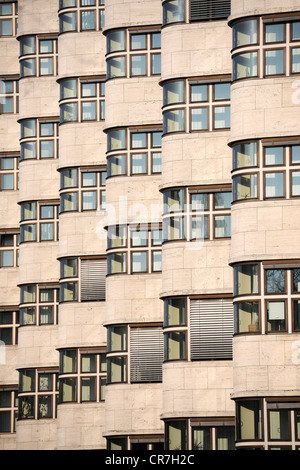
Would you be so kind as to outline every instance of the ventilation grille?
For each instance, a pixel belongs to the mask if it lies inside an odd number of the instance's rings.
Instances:
[[[231,0],[190,0],[190,20],[206,20],[226,18],[230,16],[231,8]]]
[[[163,348],[163,329],[160,327],[155,327],[151,328],[130,328],[130,376],[131,382],[162,382],[162,368],[164,351]]]
[[[202,359],[232,359],[232,340],[234,324],[233,317],[233,305],[232,301],[223,299],[212,301],[203,301],[201,300],[191,301],[190,313],[191,331],[191,359],[197,360]]]

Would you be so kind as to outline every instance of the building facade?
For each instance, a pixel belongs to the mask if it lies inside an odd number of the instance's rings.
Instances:
[[[279,450],[300,448],[300,259],[298,241],[300,230],[300,136],[299,131],[300,1],[258,0],[251,2],[235,0],[1,0],[0,5],[0,327],[0,450],[63,450],[98,449],[123,450],[225,450],[242,449]]]

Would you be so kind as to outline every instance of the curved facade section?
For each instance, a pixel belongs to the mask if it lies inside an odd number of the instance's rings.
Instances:
[[[161,7],[161,2],[157,0],[150,5],[146,0],[131,2],[129,9],[126,0],[117,1],[119,0],[107,0],[105,7],[106,12],[105,33],[108,29],[132,26],[147,26],[153,24],[161,25],[162,14]]]

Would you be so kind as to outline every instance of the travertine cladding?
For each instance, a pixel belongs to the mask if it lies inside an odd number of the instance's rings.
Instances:
[[[127,79],[118,78],[108,80],[105,91],[105,99],[106,103],[105,112],[105,128],[120,126],[160,124],[162,121],[161,111],[162,101],[162,89],[158,84],[158,77],[153,77],[133,78]]]
[[[9,115],[5,114],[0,117],[0,136],[1,134],[0,152],[20,151],[19,150],[20,127],[17,121],[19,115]]]
[[[270,14],[289,12],[293,12],[299,10],[299,0],[287,0],[283,2],[282,0],[252,0],[251,2],[248,0],[231,0],[231,15],[229,21],[241,17],[253,15]]]
[[[1,435],[0,444],[0,451],[6,450],[7,451],[15,451],[16,449],[16,437],[15,433],[10,434],[8,433]]]
[[[265,259],[299,259],[300,214],[299,200],[274,200],[272,201],[262,201],[234,203],[231,210],[231,249],[230,262],[245,261]]]
[[[58,0],[18,0],[18,36],[27,35],[25,34],[31,35],[39,33],[57,33],[59,28],[58,23],[58,17],[57,13],[58,9]]]
[[[160,419],[162,408],[162,384],[110,384],[107,388],[109,393],[106,394],[105,421],[105,435],[111,436],[125,434],[125,435],[154,434],[163,433],[163,423]]]
[[[45,242],[35,242],[21,243],[19,251],[20,264],[19,271],[19,281],[21,284],[25,284],[41,282],[57,282],[59,278],[59,264],[57,260],[58,243],[49,241]]]
[[[54,448],[58,450],[102,449],[106,449],[106,439],[102,437],[104,420],[104,404],[94,403],[87,403],[75,404],[69,403],[67,404],[59,404],[57,410],[58,410],[57,425],[57,440]]]
[[[32,118],[32,117],[59,116],[59,111],[58,105],[59,97],[59,86],[54,77],[31,77],[29,78],[22,78],[19,82],[20,102],[19,119]]]
[[[162,9],[161,0],[105,0],[105,31],[114,28],[133,26],[139,26],[156,24],[161,25],[162,23]]]
[[[143,274],[141,275],[112,275],[107,277],[106,288],[106,324],[121,323],[144,322],[161,322],[163,318],[163,303],[159,297],[161,290],[161,274]]]
[[[7,75],[14,74],[19,75],[19,63],[18,59],[19,53],[19,45],[14,37],[8,38],[1,37],[0,46],[0,55],[1,59],[0,64],[0,75]]]
[[[112,225],[124,223],[156,223],[161,220],[162,206],[162,194],[157,190],[161,180],[159,176],[133,176],[129,177],[117,176],[118,177],[107,178],[106,183],[107,211],[106,220],[103,221],[104,225]]]
[[[60,125],[59,131],[60,135],[59,140],[59,160],[58,164],[60,168],[90,165],[106,165],[106,137],[103,131],[103,123],[97,122],[89,122],[87,123],[68,123]]]
[[[300,94],[299,81],[294,77],[284,77],[282,78],[252,79],[247,79],[233,83],[231,91],[231,141],[261,137],[268,137],[294,135],[299,135],[300,106]]]
[[[299,344],[300,334],[286,335],[273,335],[245,335],[241,337],[235,337],[233,341],[234,355],[234,368],[233,377],[234,393],[233,397],[252,396],[295,396],[295,393],[299,395],[300,381],[300,353]]]
[[[43,200],[59,199],[59,175],[56,169],[57,167],[57,161],[48,159],[43,161],[33,160],[28,160],[20,163],[20,169],[21,183],[19,193],[19,202],[42,199]]]
[[[106,75],[105,48],[105,37],[99,32],[90,32],[73,33],[63,34],[59,36],[58,41],[59,56],[58,57],[58,68],[60,77],[77,76],[95,75]]]
[[[222,241],[215,240],[213,241],[179,242],[164,243],[162,250],[162,263],[163,267],[162,276],[162,295],[169,296],[175,295],[200,294],[231,293],[233,288],[232,283],[232,268],[228,266],[228,261],[230,250],[230,241],[226,240]]]
[[[168,26],[162,29],[162,62],[161,79],[164,80],[173,78],[199,76],[226,74],[231,74],[232,66],[230,53],[232,41],[232,32],[226,21],[216,21],[218,22],[181,23]]]
[[[0,381],[1,385],[7,385],[18,384],[19,380],[19,375],[16,369],[18,350],[18,346],[5,346],[1,344],[0,349],[0,365],[1,363],[0,372]],[[1,438],[0,441],[1,443]]]
[[[59,306],[59,324],[57,344],[57,348],[78,347],[106,346],[106,330],[103,326],[105,315],[105,301],[100,302],[83,302],[61,303]]]
[[[97,212],[93,211],[93,212],[80,213],[74,212],[66,213],[62,213],[59,220],[60,228],[60,236],[58,257],[77,256],[81,254],[88,255],[96,255],[105,254],[106,250],[106,246],[107,234],[103,227],[105,218],[105,211]]]
[[[0,275],[1,297],[1,306],[14,306],[19,305],[19,290],[17,286],[19,278],[18,268],[0,268]]]
[[[191,185],[231,183],[231,171],[232,161],[231,150],[227,145],[229,132],[222,132],[179,134],[165,135],[162,140],[162,151],[163,155],[162,164],[162,187]]]
[[[20,209],[18,205],[18,191],[1,191],[1,195],[0,214],[1,228],[4,229],[18,228],[19,224],[20,216]]]
[[[232,361],[213,361],[193,362],[179,361],[177,362],[168,362],[163,365],[163,418],[196,417],[223,417],[234,416],[234,403],[230,398],[230,394],[232,390]]]
[[[45,367],[58,366],[59,362],[59,354],[56,349],[57,343],[57,326],[54,325],[40,326],[33,325],[33,326],[28,325],[19,327],[18,344],[18,368]]]
[[[56,426],[57,424],[55,419],[33,420],[23,420],[17,421],[16,430],[17,441],[16,445],[18,450],[54,450],[56,446]]]

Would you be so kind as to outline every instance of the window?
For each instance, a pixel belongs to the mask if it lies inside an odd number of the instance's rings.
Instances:
[[[6,3],[0,3],[0,36],[5,37],[11,37],[16,36],[17,32],[18,5],[17,2],[8,2]]]
[[[75,301],[98,301],[105,300],[106,264],[106,259],[102,257],[96,258],[68,258],[60,260],[60,302]]]
[[[191,241],[210,240],[222,238],[230,238],[231,234],[231,221],[230,217],[231,199],[232,197],[230,187],[227,192],[225,188],[211,188],[211,190],[206,189],[204,193],[191,187],[189,188],[174,189],[163,192],[164,213],[163,218],[163,241],[169,241],[182,240]]]
[[[37,419],[56,418],[57,390],[57,371],[53,369],[48,369],[46,368],[42,370],[36,369],[19,370],[19,389],[18,398],[19,406],[18,419]]]
[[[162,382],[163,348],[163,331],[161,326],[149,325],[145,324],[144,326],[126,325],[117,325],[108,327],[108,334],[107,338],[108,344],[107,362],[108,370],[108,383],[128,382],[133,383]]]
[[[166,82],[163,86],[163,133],[180,132],[207,131],[226,130],[230,128],[230,82],[224,82],[208,83],[204,80],[200,81],[189,79]]]
[[[109,31],[106,38],[107,50],[107,79],[122,77],[149,76],[156,75],[160,75],[161,71],[161,55],[160,50],[161,46],[160,37],[160,31],[146,32],[142,30],[138,32],[132,32],[128,30]]]
[[[166,438],[165,446],[166,450],[187,450],[187,424],[185,420],[176,420],[170,421],[169,420],[165,422],[165,440]]]
[[[268,266],[267,261],[262,263],[245,263],[234,266],[235,326],[235,333],[245,333],[268,334],[285,332],[290,333],[299,329],[299,308],[300,302],[298,284],[299,274],[299,270],[297,262],[293,265],[287,264],[281,267],[275,267]],[[239,300],[238,296],[243,296],[243,299]],[[260,285],[262,285],[263,292],[261,292]]]
[[[21,160],[36,159],[41,160],[51,158],[58,158],[58,136],[59,132],[58,121],[54,121],[50,119],[27,119],[21,121]]]
[[[103,77],[94,77],[89,79],[65,79],[60,82],[60,123],[76,122],[101,121],[105,119],[105,83]]]
[[[46,203],[36,201],[32,202],[25,202],[21,203],[21,223],[20,242],[29,242],[36,241],[34,242],[57,241],[58,239],[58,203]]]
[[[16,390],[9,386],[5,387],[1,387],[0,392],[0,433],[15,433],[15,423],[18,416],[18,405],[17,390]]]
[[[262,405],[261,400],[240,400],[242,401],[237,401],[236,406],[237,435],[237,440],[243,441],[246,440],[260,440],[262,437]]]
[[[19,233],[13,233],[6,232],[4,233],[0,233],[0,268],[4,268],[15,267],[19,266]]]
[[[269,139],[265,140],[241,143],[233,145],[233,171],[245,168],[245,172],[233,173],[233,201],[239,201],[246,199],[265,199],[288,198],[299,197],[300,193],[300,182],[299,178],[300,172],[299,160],[300,150],[299,140],[295,138],[289,142],[273,141]]]
[[[18,79],[7,77],[0,77],[0,115],[5,114],[19,114],[19,84]],[[0,21],[1,23],[1,18]]]
[[[19,316],[19,312],[18,308],[14,310],[8,310],[4,307],[0,307],[0,343],[6,345],[6,346],[10,345],[14,345],[18,344],[18,338]]]
[[[85,168],[76,168],[60,169],[60,212],[78,211],[80,212],[89,211],[104,210],[106,206],[106,193],[105,189],[107,173],[106,172],[106,168],[89,167]]]
[[[178,22],[183,22],[185,18],[184,11],[185,4],[185,0],[168,0],[163,3],[163,25],[165,25]]]
[[[20,78],[32,76],[40,77],[45,76],[55,76],[58,74],[57,65],[57,56],[58,52],[57,47],[57,39],[52,37],[44,36],[28,36],[20,38]]]
[[[11,154],[6,154],[4,155],[0,155],[0,191],[17,190],[19,187],[19,156]]]
[[[199,424],[191,420],[192,438],[192,445],[194,450],[235,450],[235,427],[231,421],[216,422],[216,426],[213,426],[204,420]]]
[[[162,236],[162,230],[159,224],[150,226],[146,225],[122,226],[108,226],[108,239],[107,243],[108,251],[107,257],[108,267],[108,274],[130,274],[151,273],[160,272],[162,268],[161,250]]]
[[[58,324],[58,286],[54,285],[48,285],[39,284],[35,285],[25,285],[21,286],[20,297],[20,325],[36,325],[41,326],[54,324]]]
[[[278,15],[271,20],[262,16],[260,19],[253,18],[233,23],[232,27],[233,41],[233,80],[255,77],[261,78],[295,74],[300,72],[299,45],[300,38],[298,32],[299,28],[298,26],[299,22],[295,21],[283,19]],[[242,52],[235,52],[238,47],[244,47],[247,49]],[[258,41],[260,36],[263,41]],[[263,61],[262,67],[258,66]],[[258,34],[261,30],[262,34]]]
[[[60,357],[59,382],[59,403],[76,402],[76,403],[89,402],[101,402],[105,400],[106,374],[107,370],[105,349],[95,348],[87,349],[83,348],[81,349],[60,350]]]
[[[104,0],[60,0],[59,5],[59,33],[74,32],[95,31],[99,31],[103,29],[105,21],[105,15]]]

